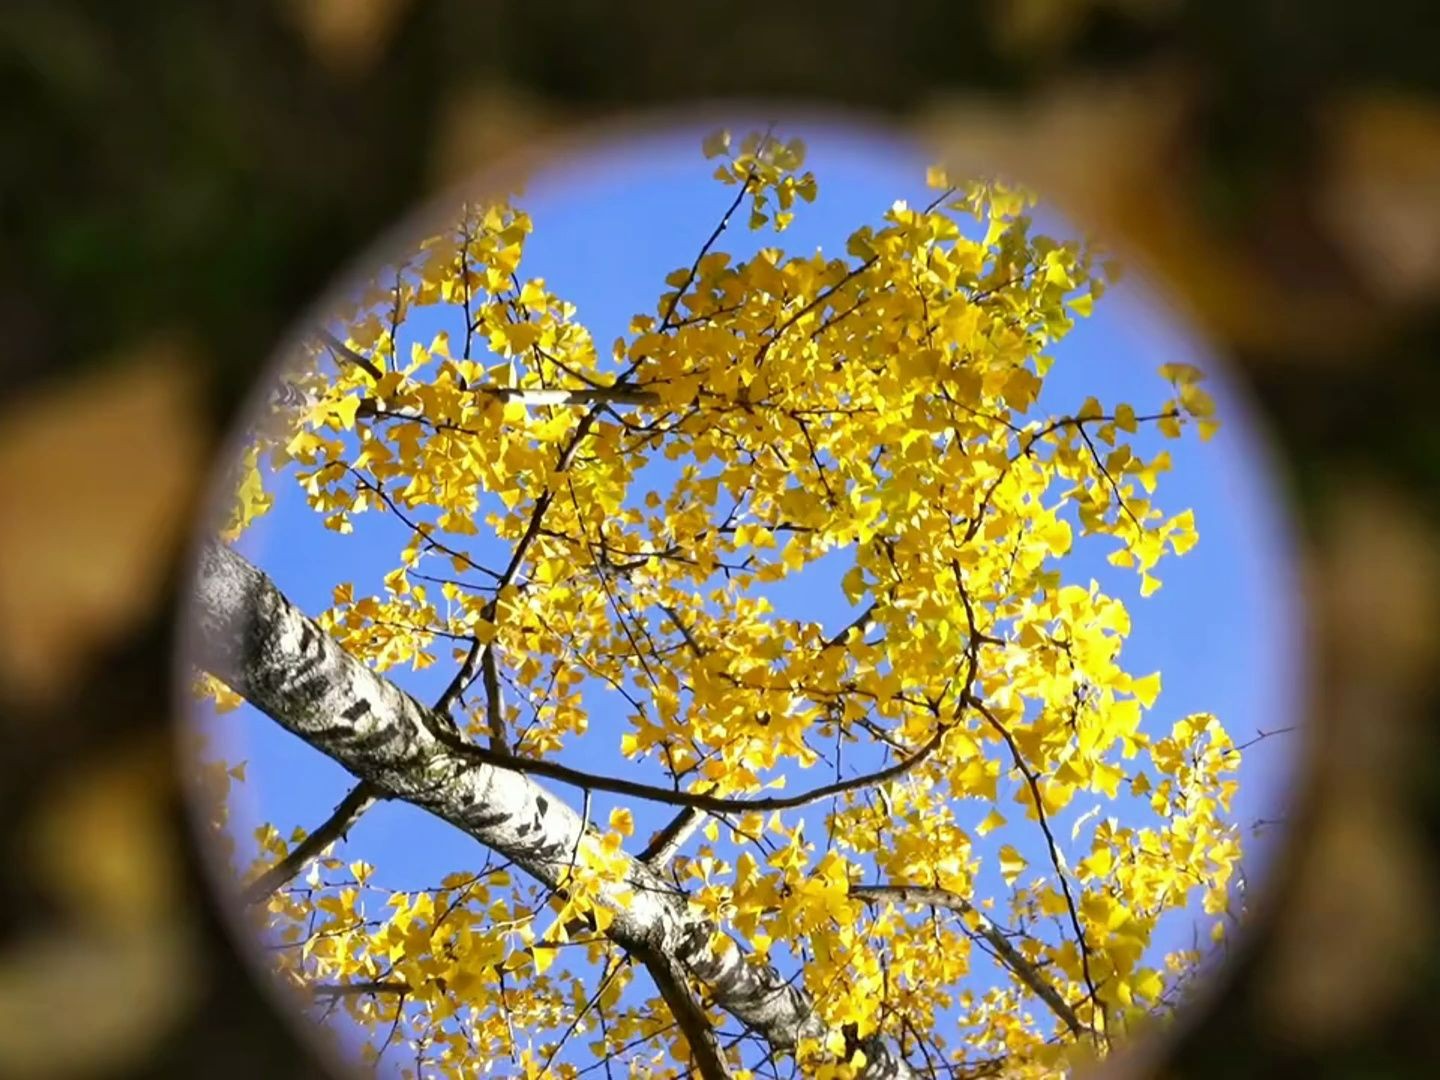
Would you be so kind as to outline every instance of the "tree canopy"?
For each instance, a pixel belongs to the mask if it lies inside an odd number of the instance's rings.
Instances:
[[[1207,438],[1218,421],[1194,366],[1163,365],[1154,402],[1085,401],[1073,413],[1045,414],[1036,402],[1067,331],[1099,301],[1116,268],[1089,244],[1036,233],[1024,189],[930,170],[928,205],[894,204],[879,225],[856,228],[841,253],[787,254],[779,245],[790,220],[821,195],[799,139],[718,132],[703,145],[724,195],[712,233],[612,346],[595,342],[573,306],[523,270],[531,221],[517,196],[469,202],[318,325],[247,439],[230,519],[201,559],[202,689],[224,709],[246,701],[353,773],[357,785],[328,821],[290,835],[265,825],[243,870],[251,918],[280,977],[407,1074],[774,1076],[794,1062],[812,1076],[1053,1076],[1173,1010],[1201,962],[1200,947],[1154,955],[1159,919],[1198,900],[1211,915],[1228,910],[1241,839],[1228,813],[1241,753],[1212,714],[1152,720],[1160,674],[1128,672],[1120,655],[1131,624],[1124,602],[1065,572],[1076,533],[1105,536],[1149,596],[1161,562],[1198,541],[1192,513],[1165,514],[1153,500],[1170,458],[1139,446],[1137,433]],[[298,483],[326,526],[357,541],[377,521],[400,538],[373,582],[334,581],[332,607],[307,616],[228,544],[271,505],[275,483]],[[358,815],[390,799],[417,804],[480,842],[475,858],[422,889],[378,889],[376,866],[337,847]],[[780,612],[769,590],[835,563],[850,617],[836,624]],[[722,250],[729,229],[775,233],[775,244],[740,260]],[[226,786],[243,768],[212,767],[213,826],[224,841]],[[1101,804],[1059,837],[1054,822],[1080,794]],[[429,668],[443,687],[425,701],[406,679]]]

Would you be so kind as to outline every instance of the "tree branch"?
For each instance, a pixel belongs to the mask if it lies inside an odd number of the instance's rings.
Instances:
[[[475,679],[482,651],[482,647],[478,638],[472,636],[470,645],[465,657],[455,675],[432,706],[434,713],[447,714],[469,684]]]
[[[662,400],[656,392],[639,387],[623,385],[568,389],[506,387],[487,385],[476,385],[469,388],[473,393],[495,397],[503,402],[516,402],[529,406],[558,406],[584,404],[654,404]],[[351,348],[328,331],[322,329],[318,335],[337,357],[365,371],[374,381],[379,382],[383,376],[381,369],[372,361]],[[385,414],[397,419],[420,420],[423,416],[392,412]]]
[[[436,714],[388,680],[345,652],[341,644],[286,599],[267,576],[227,546],[211,542],[200,548],[194,601],[195,661],[285,728],[387,796],[401,798],[437,816],[509,860],[549,889],[561,889],[576,846],[593,845],[600,856],[598,833],[586,829],[576,811],[506,757],[478,747],[459,753]],[[705,988],[714,1003],[766,1042],[777,1055],[792,1054],[802,1038],[825,1039],[829,1033],[808,993],[753,956],[701,914],[691,910],[675,887],[646,865],[630,857],[616,878],[600,884],[594,902],[615,913],[605,934],[627,951],[654,949],[672,957]],[[909,1080],[914,1074],[899,1050],[877,1039],[867,1042],[863,1080]]]
[[[674,857],[687,841],[702,824],[706,815],[702,811],[692,807],[685,807],[668,823],[657,832],[637,857],[642,862],[657,870],[663,869]]]
[[[691,266],[685,280],[670,300],[659,327],[661,333],[674,328],[672,321],[679,304],[697,276],[701,262],[728,226],[731,218],[743,200],[756,176],[756,168],[752,165],[734,198],[709,236],[702,245]],[[768,129],[755,154],[757,162],[770,140],[771,133]]]
[[[482,384],[469,387],[470,392],[495,398],[503,402],[513,402],[529,407],[591,405],[653,405],[663,400],[657,392],[638,386],[622,385],[582,388],[505,387]],[[372,400],[370,407],[357,409],[357,415],[371,415],[390,419],[415,422],[426,422],[430,419],[424,414],[375,407]]]
[[[262,902],[301,872],[306,865],[332,843],[344,836],[352,825],[382,795],[371,783],[361,780],[335,808],[331,816],[275,864],[261,874],[244,889],[244,901],[248,906]]]
[[[797,808],[848,792],[859,790],[902,776],[929,758],[939,746],[951,724],[941,722],[925,744],[897,762],[869,773],[829,783],[794,795],[742,798],[717,796],[695,791],[680,791],[585,771],[550,760],[501,753],[469,742],[454,732],[443,731],[436,736],[457,756],[493,767],[547,778],[588,790],[599,790],[642,798],[650,801],[716,813],[762,812]]]
[[[1078,1038],[1087,1030],[1059,992],[986,916],[962,896],[944,889],[918,886],[877,884],[852,886],[849,894],[871,905],[891,900],[896,903],[947,909],[977,919],[979,926],[977,931],[996,952],[1002,961]]]
[[[705,1012],[690,990],[683,969],[676,959],[657,949],[638,949],[631,952],[644,965],[661,994],[689,1048],[691,1059],[702,1080],[728,1080],[730,1073],[718,1044],[714,1028]]]
[[[971,697],[970,702],[991,727],[999,733],[1010,750],[1014,764],[1025,780],[1035,807],[1038,821],[1046,841],[1049,855],[1065,901],[1081,962],[1082,972],[1090,999],[1096,1008],[1103,1009],[1090,971],[1090,952],[1067,876],[1062,868],[1058,845],[1051,830],[1036,775],[1025,763],[1019,747],[1011,733],[982,701]],[[1106,1032],[1107,1045],[1110,1038]]]
[[[401,996],[408,996],[412,991],[410,985],[402,980],[387,979],[348,983],[313,983],[308,989],[316,997],[329,999],[355,996],[391,994]]]
[[[575,1014],[557,1042],[551,1048],[539,1072],[540,1076],[550,1076],[550,1068],[554,1061],[570,1038],[579,1030],[584,1019],[591,1009],[596,1008],[608,987],[621,970],[620,964],[610,967],[607,955],[607,964],[599,985],[582,1009]]]
[[[486,712],[492,749],[502,753],[510,753],[505,725],[503,700],[493,642],[484,647],[480,656],[482,678],[486,697]]]
[[[351,348],[328,331],[323,329],[319,331],[319,336],[338,358],[346,361],[362,370],[378,383],[383,378],[383,373],[373,361],[365,357]]]
[[[845,643],[851,630],[858,629],[863,632],[870,624],[878,608],[878,603],[873,603],[865,609],[849,624],[838,631],[830,638],[825,641],[823,648],[827,650]]]

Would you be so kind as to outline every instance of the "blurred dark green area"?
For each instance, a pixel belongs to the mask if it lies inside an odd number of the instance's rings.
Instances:
[[[1320,227],[1311,196],[1324,165],[1325,110],[1355,95],[1392,94],[1440,109],[1431,5],[1420,0],[1076,3],[1066,32],[1019,42],[997,31],[999,4],[699,3],[693,5],[490,2],[402,2],[367,64],[322,63],[289,5],[245,2],[119,4],[9,1],[0,10],[0,395],[15,409],[158,336],[180,340],[203,375],[208,445],[214,451],[277,340],[352,258],[428,193],[447,108],[478,89],[503,90],[567,122],[720,98],[848,107],[900,123],[941,97],[968,94],[996,102],[1024,101],[1064,78],[1121,79],[1171,71],[1187,89],[1186,158],[1194,167],[1176,182],[1193,218],[1276,281],[1373,306],[1376,317],[1363,342],[1323,357],[1304,344],[1237,345],[1231,352],[1279,437],[1308,542],[1321,551],[1355,510],[1354,485],[1388,491],[1434,536],[1440,462],[1440,293],[1434,288],[1397,300],[1369,286]],[[0,816],[17,827],[0,838],[0,971],[41,927],[51,933],[72,913],[29,872],[25,824],[62,778],[167,730],[171,712],[171,652],[184,537],[177,527],[167,588],[147,623],[73,674],[67,697],[51,703],[0,705]],[[1167,1076],[1430,1076],[1440,1057],[1440,937],[1403,971],[1404,987],[1373,1001],[1357,986],[1357,1020],[1323,1037],[1301,1037],[1275,1020],[1272,947],[1304,882],[1294,859],[1278,872],[1291,888],[1203,1015],[1178,1038]],[[174,838],[186,853],[184,897],[198,919],[196,985],[181,1016],[120,1064],[96,1057],[95,1076],[309,1076],[319,1071],[241,967],[212,910],[174,797]],[[1427,677],[1376,699],[1409,711],[1407,772],[1391,779],[1415,835],[1426,843],[1422,883],[1440,875],[1440,757],[1433,667]],[[54,1039],[81,1022],[62,994],[53,1001]],[[5,506],[35,530],[48,528],[44,505]],[[1434,921],[1416,895],[1415,933]]]

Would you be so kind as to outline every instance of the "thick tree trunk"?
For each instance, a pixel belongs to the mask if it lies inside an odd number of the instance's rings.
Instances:
[[[437,736],[450,723],[345,652],[320,626],[291,603],[265,574],[228,547],[211,542],[202,548],[195,599],[200,648],[196,660],[273,720],[384,793],[426,809],[512,861],[548,887],[558,887],[581,845],[597,841],[572,806],[522,772],[464,758]],[[824,1037],[825,1029],[811,1011],[810,997],[767,965],[748,963],[733,939],[717,951],[709,946],[715,925],[690,911],[674,885],[634,858],[624,883],[613,886],[606,896],[616,915],[606,933],[621,947],[641,953],[659,951],[674,958],[704,984],[716,1004],[766,1040],[779,1055],[789,1053],[803,1036]],[[866,1078],[910,1077],[911,1069],[890,1047],[872,1039],[866,1043]]]

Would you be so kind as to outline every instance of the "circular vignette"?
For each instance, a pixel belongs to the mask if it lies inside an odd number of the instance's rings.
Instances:
[[[566,141],[560,150],[549,146],[545,152],[527,155],[526,166],[511,163],[496,176],[483,178],[465,187],[466,193],[475,194],[506,189],[510,186],[504,178],[516,178],[522,173],[532,174],[537,171],[537,162],[547,163],[571,159],[576,147],[575,141]],[[391,231],[373,253],[372,257],[355,264],[360,267],[383,264],[388,261],[389,253],[400,250],[402,240],[423,233],[428,222],[440,219],[446,204],[435,200],[413,226],[409,220]],[[354,279],[332,291],[330,296],[315,307],[316,320],[331,307],[336,298],[347,294],[362,274],[358,269]],[[610,138],[604,134],[581,140],[587,150],[610,144]],[[252,400],[246,412],[251,412],[265,399],[263,393]],[[641,124],[629,131],[653,131],[655,126]],[[794,123],[795,131],[804,128],[803,120]],[[1233,398],[1233,387],[1227,387],[1228,395]],[[291,344],[299,343],[299,334]],[[1267,877],[1267,894],[1270,881]]]

